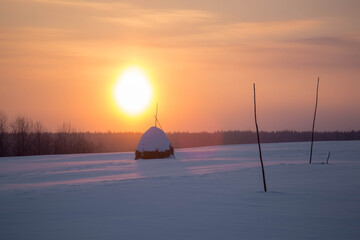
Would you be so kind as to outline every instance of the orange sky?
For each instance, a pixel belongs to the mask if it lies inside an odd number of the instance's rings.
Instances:
[[[152,125],[156,102],[159,102],[159,119],[165,131],[183,131],[254,130],[253,115],[252,83],[256,82],[259,126],[261,130],[311,130],[317,77],[321,76],[316,130],[360,130],[360,14],[360,2],[355,0],[289,1],[282,0],[270,1],[207,0],[155,1],[137,0],[133,1],[31,0],[0,0],[0,109],[11,119],[19,114],[27,115],[32,119],[41,121],[53,132],[64,121],[71,122],[73,126],[82,131],[144,131]],[[127,117],[116,105],[113,94],[113,90],[117,77],[125,67],[131,65],[137,65],[145,70],[154,88],[154,97],[151,107],[138,117]]]

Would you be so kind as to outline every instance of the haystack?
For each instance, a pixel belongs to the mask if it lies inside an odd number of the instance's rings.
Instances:
[[[139,142],[135,152],[135,159],[140,159],[138,158],[144,159],[167,158],[174,155],[174,149],[171,143],[167,137],[163,130],[154,126],[150,128],[144,133]]]

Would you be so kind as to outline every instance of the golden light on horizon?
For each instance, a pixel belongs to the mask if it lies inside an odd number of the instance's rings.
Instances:
[[[262,130],[274,131],[289,130],[307,131],[312,125],[314,89],[318,75],[325,81],[319,91],[319,131],[360,129],[360,111],[356,111],[360,101],[360,67],[360,30],[358,26],[360,21],[360,1],[349,0],[341,1],[320,0],[315,4],[297,0],[292,4],[283,5],[281,1],[247,1],[225,0],[226,4],[216,4],[212,1],[200,1],[190,5],[188,1],[129,1],[39,0],[18,1],[4,0],[0,4],[0,111],[8,116],[8,124],[19,115],[25,115],[34,120],[43,122],[53,132],[64,122],[70,122],[77,128],[81,125],[81,130],[101,132],[112,131],[145,131],[153,123],[157,102],[159,106],[159,119],[165,130],[171,132],[192,132],[253,129],[252,82],[257,84],[259,120],[263,119]]]
[[[115,86],[115,99],[117,104],[126,114],[131,115],[136,115],[140,114],[145,111],[150,104],[152,97],[152,88],[148,78],[144,71],[140,67],[136,67],[132,66],[125,69],[119,77]]]

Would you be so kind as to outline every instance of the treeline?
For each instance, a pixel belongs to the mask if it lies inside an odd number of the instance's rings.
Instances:
[[[137,145],[143,133],[126,132],[118,133],[109,132],[103,133],[78,132],[68,123],[64,123],[58,127],[57,132],[48,132],[41,122],[34,122],[28,118],[20,115],[10,122],[5,115],[0,112],[0,156],[17,156],[34,155],[57,154],[83,153],[106,152],[114,152],[135,151]],[[248,144],[257,142],[256,132],[248,131],[219,131],[214,133],[202,132],[197,133],[181,132],[173,132],[167,133],[168,137],[175,149],[180,148],[208,146],[238,144]],[[260,132],[261,142],[265,143],[284,142],[299,142],[311,140],[311,132],[285,131],[277,131],[275,132]],[[348,140],[360,140],[360,131],[348,131],[346,132],[337,131],[333,132],[315,132],[315,141]]]
[[[181,132],[171,132],[167,133],[168,137],[175,149],[180,148],[184,148],[223,145],[257,143],[256,132],[248,131],[219,131],[214,133],[202,132],[197,133]],[[137,145],[143,133],[124,132],[126,133],[116,133],[108,132],[106,133],[85,133],[85,138],[97,146],[100,152],[114,152],[135,151]],[[265,143],[284,142],[296,142],[311,141],[311,131],[304,132],[292,131],[263,132],[260,132],[261,142]],[[354,131],[344,132],[337,131],[333,132],[315,132],[315,141],[325,141],[360,140],[360,131]]]
[[[49,132],[41,122],[37,121],[35,122],[24,116],[18,116],[10,122],[4,113],[0,112],[0,156],[15,156],[38,155],[58,154],[83,153],[100,152],[100,147],[86,139],[85,133],[81,133],[72,128],[70,123],[64,123],[60,126],[58,128],[57,132],[53,133]]]
[[[240,144],[248,144],[257,143],[257,139],[256,132],[248,131],[219,131],[214,133],[203,132],[199,133],[168,133],[167,135],[175,147],[175,148],[196,147],[206,146]],[[271,131],[273,132],[260,131],[260,139],[262,143],[291,142],[296,142],[311,141],[311,131]],[[315,141],[330,141],[353,140],[360,140],[360,131],[351,131],[347,132],[336,131],[332,132],[315,132]]]

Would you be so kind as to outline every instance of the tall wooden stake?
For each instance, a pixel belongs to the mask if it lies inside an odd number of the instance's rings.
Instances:
[[[155,120],[159,126],[161,130],[162,129],[163,130],[159,121],[155,115],[154,114]]]
[[[157,119],[158,107],[158,103],[156,109],[155,122],[155,127],[157,127]]]
[[[326,162],[327,165],[330,157],[330,153],[329,151],[328,156]]]
[[[314,133],[315,123],[317,108],[318,101],[318,97],[319,81],[319,76],[318,79],[317,84],[316,97],[316,101],[314,115],[312,129],[312,137],[311,144],[310,157],[309,164],[313,163],[312,162],[312,155],[313,147]]]
[[[260,140],[258,128],[256,112],[256,98],[255,87],[255,83],[253,84],[254,94],[254,106],[255,122],[257,134],[258,145],[259,151],[260,160],[262,169],[263,183],[264,187],[264,191],[267,192],[266,182],[265,177],[264,167],[262,157],[260,142]]]

